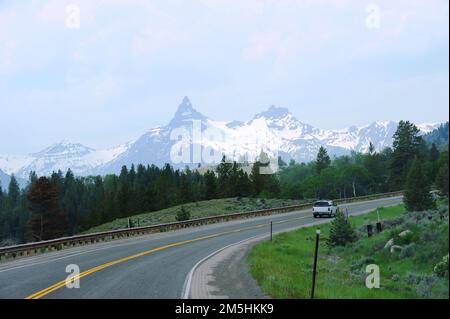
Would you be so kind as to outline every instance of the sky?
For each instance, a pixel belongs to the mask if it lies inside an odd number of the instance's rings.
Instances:
[[[320,128],[333,129],[379,121],[407,119],[417,123],[448,121],[449,89],[449,0],[202,0],[70,0],[40,0],[18,1],[0,0],[0,154],[24,154],[36,152],[60,140],[75,141],[94,148],[110,147],[135,139],[153,127],[168,124],[184,96],[188,96],[197,110],[215,120],[248,120],[271,105],[286,107],[301,121]]]

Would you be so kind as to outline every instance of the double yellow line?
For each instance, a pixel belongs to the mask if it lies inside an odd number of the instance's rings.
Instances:
[[[267,227],[267,223],[254,226],[239,229],[231,231],[223,232],[201,237],[170,244],[162,246],[138,253],[124,258],[100,265],[85,271],[69,279],[63,280],[52,285],[25,298],[26,299],[39,299],[59,289],[64,287],[68,283],[75,281],[99,271],[112,266],[118,264],[132,260],[149,254],[170,248],[188,244],[193,242],[205,240],[225,235],[244,231],[258,228]],[[275,222],[272,224],[279,224],[302,219],[310,217],[308,216],[304,216]]]

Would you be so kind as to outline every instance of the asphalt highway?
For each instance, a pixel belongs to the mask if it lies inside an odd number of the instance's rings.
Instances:
[[[218,249],[245,239],[268,233],[271,220],[275,231],[297,227],[319,221],[312,217],[311,209],[301,211],[227,222],[163,233],[76,247],[60,251],[27,257],[12,261],[0,263],[0,298],[6,299],[17,298],[57,298],[61,299],[78,298],[181,298],[188,273],[196,263]],[[341,205],[348,208],[350,214],[361,214],[379,207],[397,205],[402,201],[401,196],[384,199]],[[80,270],[79,288],[67,288],[65,280],[71,274],[65,269],[69,265],[76,265]]]

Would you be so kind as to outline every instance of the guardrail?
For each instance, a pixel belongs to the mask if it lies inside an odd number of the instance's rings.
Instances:
[[[128,237],[143,235],[151,233],[164,232],[179,229],[233,220],[257,217],[282,213],[309,208],[312,207],[313,202],[303,204],[267,209],[221,215],[188,220],[184,221],[130,228],[66,237],[46,241],[34,242],[12,246],[0,247],[0,261],[11,258],[15,258],[18,256],[25,256],[72,247],[94,243],[102,241],[106,241]],[[390,197],[401,196],[403,191],[371,195],[344,199],[338,199],[334,201],[337,203],[349,203],[358,201],[371,200]]]

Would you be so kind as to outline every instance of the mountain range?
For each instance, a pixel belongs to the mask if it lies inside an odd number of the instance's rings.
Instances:
[[[154,164],[160,166],[170,162],[174,167],[197,166],[197,163],[210,164],[209,156],[216,153],[216,159],[220,159],[222,153],[236,160],[251,161],[263,151],[271,156],[280,156],[286,161],[293,159],[299,162],[307,162],[313,160],[321,146],[326,147],[330,155],[337,156],[350,153],[352,151],[367,152],[370,141],[378,151],[392,144],[392,137],[398,126],[397,121],[375,122],[361,127],[353,126],[337,130],[328,130],[316,128],[300,121],[286,108],[271,106],[265,111],[255,115],[250,121],[214,121],[196,110],[186,96],[182,101],[171,121],[166,125],[153,128],[135,140],[110,149],[98,150],[76,143],[61,141],[39,152],[26,155],[0,155],[0,166],[1,174],[14,174],[21,179],[27,179],[30,171],[35,171],[39,175],[50,175],[53,171],[70,169],[77,175],[82,176],[114,173],[118,173],[123,165],[140,164]],[[417,124],[423,135],[439,127],[438,123]],[[180,148],[191,152],[190,159],[179,162]]]

